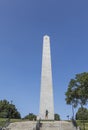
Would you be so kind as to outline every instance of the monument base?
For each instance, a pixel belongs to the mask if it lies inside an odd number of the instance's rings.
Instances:
[[[37,116],[37,120],[44,121],[54,121],[54,119],[52,118],[48,119],[50,118],[42,118],[39,116]]]

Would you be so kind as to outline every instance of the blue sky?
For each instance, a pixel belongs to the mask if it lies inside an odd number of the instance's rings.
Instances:
[[[52,67],[53,75],[54,102],[55,109],[55,113],[59,113],[62,119],[67,119],[67,115],[72,116],[71,106],[67,106],[65,102],[65,93],[67,89],[70,79],[75,77],[75,74],[83,72],[88,71],[88,14],[88,0],[0,0],[0,99],[6,99],[13,102],[21,113],[22,117],[33,111],[34,115],[39,113],[39,106],[40,88],[41,70],[42,54],[43,36],[46,34],[50,36],[51,42]]]

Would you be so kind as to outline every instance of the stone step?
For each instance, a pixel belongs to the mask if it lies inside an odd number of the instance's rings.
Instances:
[[[10,124],[7,128],[7,129],[12,130],[34,130],[32,129],[36,127],[36,122],[26,121],[24,122],[20,122],[10,123]]]
[[[52,123],[54,122],[48,123],[42,123],[42,128],[41,126],[40,130],[76,130],[75,126],[74,128],[71,122],[62,121],[58,121],[56,122]]]
[[[41,122],[41,125],[40,130],[76,130],[75,126],[74,128],[71,122],[61,121],[56,121],[52,122],[46,121],[48,122]],[[30,121],[27,121],[23,122],[18,122],[12,123],[6,128],[9,130],[37,130],[36,127],[37,122],[32,121],[34,122]]]

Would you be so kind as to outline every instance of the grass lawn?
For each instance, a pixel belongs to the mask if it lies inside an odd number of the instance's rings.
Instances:
[[[7,119],[8,118],[0,118],[0,127],[3,127],[4,126]]]
[[[6,126],[5,125],[7,121],[8,123],[8,118],[0,118],[0,127]],[[17,122],[26,121],[30,121],[27,119],[10,119],[10,123]]]
[[[7,122],[8,124],[9,119],[7,118],[0,118],[0,127],[4,127],[6,124]],[[10,119],[10,122],[19,122],[23,120],[20,119]]]
[[[83,128],[85,125],[85,130],[87,130],[88,130],[88,121],[84,121],[84,125],[83,126],[83,121],[79,121],[78,119],[77,123],[79,127],[80,126],[82,130],[84,130]]]

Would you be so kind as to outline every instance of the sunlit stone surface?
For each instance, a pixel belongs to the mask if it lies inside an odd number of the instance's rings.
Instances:
[[[40,99],[40,111],[39,118],[43,119],[44,120],[54,120],[54,110],[53,95],[53,91],[52,78],[52,74],[51,61],[50,46],[50,40],[49,36],[45,35],[43,38],[43,50],[42,61],[42,65],[41,80],[41,84]]]

